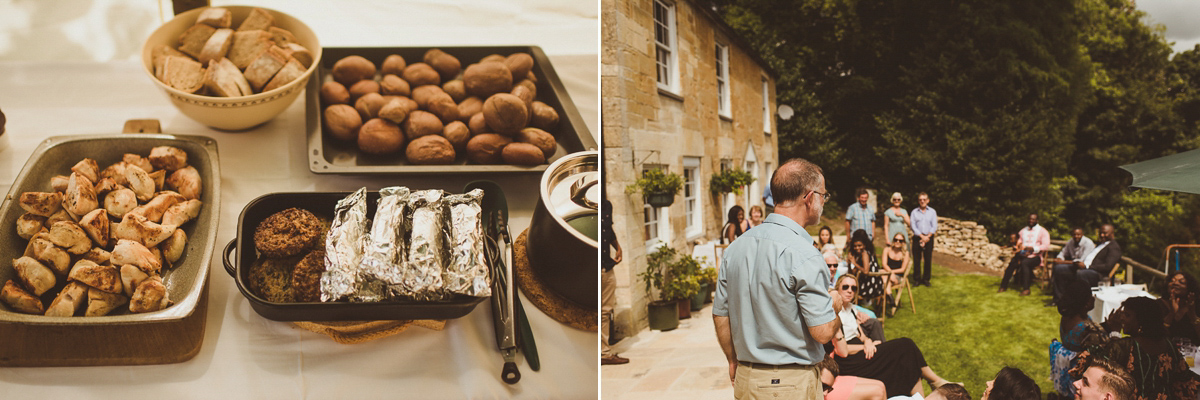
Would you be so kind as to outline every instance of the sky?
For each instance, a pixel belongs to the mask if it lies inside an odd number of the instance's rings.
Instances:
[[[1200,44],[1200,1],[1194,0],[1136,0],[1137,8],[1148,13],[1148,24],[1161,24],[1167,27],[1165,35],[1168,42],[1173,43],[1172,47],[1175,53],[1192,49],[1196,44]]]

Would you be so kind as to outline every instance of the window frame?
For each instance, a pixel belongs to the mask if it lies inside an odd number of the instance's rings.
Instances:
[[[701,209],[703,205],[702,196],[699,195],[702,183],[699,178],[701,170],[702,157],[683,156],[684,188],[684,216],[686,223],[685,233],[689,240],[695,237],[703,235],[704,231],[704,221],[702,217],[703,213]]]
[[[770,108],[770,94],[769,81],[766,76],[761,77],[762,91],[763,123],[763,128],[764,134],[769,135],[773,133],[772,129],[773,115]]]
[[[731,87],[729,77],[729,65],[730,57],[729,46],[717,42],[715,45],[715,67],[717,74],[717,93],[718,115],[732,120],[731,103]]]
[[[652,7],[652,22],[654,26],[653,39],[654,43],[656,74],[656,84],[659,89],[676,95],[679,90],[678,54],[676,21],[676,9],[674,3],[661,0],[654,0]],[[659,32],[661,28],[665,42],[659,41]],[[658,17],[661,8],[663,20]]]

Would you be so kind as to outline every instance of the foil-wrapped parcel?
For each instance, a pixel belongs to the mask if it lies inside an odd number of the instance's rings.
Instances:
[[[406,201],[410,191],[407,187],[398,186],[381,189],[376,214],[371,226],[368,239],[366,240],[362,265],[363,271],[370,280],[379,281],[388,291],[389,296],[396,293],[401,286],[406,268],[404,260],[407,254],[405,235],[409,230],[405,222]]]
[[[414,192],[408,197],[407,206],[413,210],[410,220],[409,253],[407,259],[408,264],[402,287],[402,293],[417,300],[437,300],[443,298],[443,281],[442,276],[447,258],[447,233],[445,227],[445,203],[442,190],[433,189]]]
[[[485,297],[491,295],[491,282],[485,256],[484,235],[481,218],[482,214],[481,201],[483,194],[482,189],[475,189],[467,193],[447,196],[446,201],[449,208],[449,242],[450,258],[443,275],[444,284],[447,291],[470,296]]]
[[[368,219],[365,187],[338,202],[333,222],[326,240],[326,270],[321,279],[322,301],[346,300],[360,302],[395,300],[439,301],[460,295],[483,297],[491,296],[490,270],[486,261],[481,206],[483,191],[477,189],[465,194],[447,195],[440,189],[413,191],[402,186],[382,188],[373,221]]]
[[[367,293],[360,293],[363,286],[364,277],[361,271],[361,260],[364,240],[368,222],[367,215],[366,189],[362,188],[337,203],[333,220],[326,238],[326,269],[321,278],[321,301],[335,301],[345,299],[355,300],[371,296]]]

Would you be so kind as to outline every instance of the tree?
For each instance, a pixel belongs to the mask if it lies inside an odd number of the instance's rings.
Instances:
[[[1142,23],[1145,13],[1137,10],[1125,0],[1086,0],[1081,2],[1079,15],[1084,27],[1083,43],[1095,72],[1089,89],[1092,100],[1078,118],[1078,128],[1075,135],[1076,150],[1070,160],[1069,174],[1078,179],[1078,189],[1067,193],[1067,201],[1074,206],[1067,208],[1064,217],[1073,224],[1094,227],[1105,222],[1124,205],[1123,199],[1130,183],[1129,176],[1118,166],[1172,154],[1185,148],[1187,140],[1169,94],[1168,59],[1171,50],[1162,35],[1163,27],[1149,27]]]

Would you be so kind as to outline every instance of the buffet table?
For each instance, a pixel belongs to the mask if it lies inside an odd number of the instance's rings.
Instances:
[[[541,358],[542,371],[533,373],[520,355],[517,363],[523,378],[515,386],[502,383],[499,376],[503,362],[495,344],[489,300],[463,318],[448,321],[442,332],[413,326],[403,333],[360,344],[344,345],[286,322],[269,321],[254,312],[215,255],[210,268],[207,318],[202,348],[193,359],[177,364],[124,367],[0,368],[0,391],[5,397],[36,398],[104,397],[137,398],[315,398],[592,398],[598,394],[597,333],[575,330],[550,318],[525,299],[526,308]],[[538,174],[482,176],[359,176],[311,174],[306,163],[305,102],[302,96],[280,116],[252,130],[236,133],[213,130],[188,119],[172,107],[136,61],[82,62],[0,61],[0,107],[8,117],[7,132],[0,137],[0,189],[6,193],[35,146],[50,136],[120,132],[125,120],[147,118],[160,119],[164,133],[202,135],[216,139],[219,148],[221,200],[216,252],[234,238],[239,214],[248,202],[266,193],[304,191],[351,191],[364,186],[372,190],[395,185],[460,192],[467,182],[482,178],[494,180],[505,188],[511,210],[511,228],[515,235],[527,229],[537,198]],[[594,36],[581,55],[562,50],[562,37],[550,37],[546,51],[593,135],[598,136],[598,75]],[[300,19],[308,18],[326,46],[385,45],[378,40],[351,43],[345,34],[328,34],[315,17],[293,12]],[[393,39],[387,45],[453,45],[450,39],[398,43]],[[482,35],[483,40],[495,42],[497,37]]]

